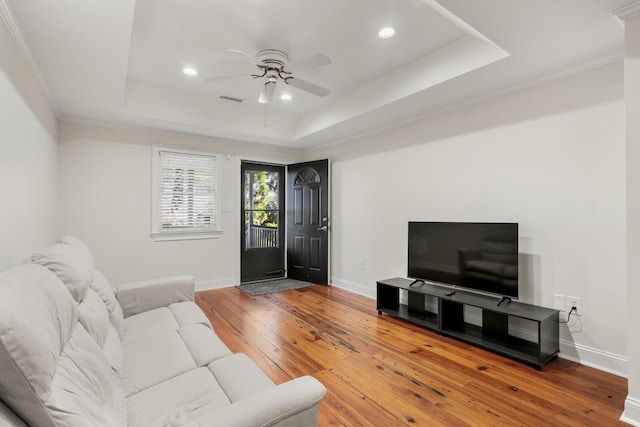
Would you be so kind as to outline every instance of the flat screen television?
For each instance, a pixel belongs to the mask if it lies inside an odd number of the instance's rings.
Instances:
[[[408,277],[418,280],[465,288],[511,298],[518,298],[518,223],[438,222],[408,222]]]

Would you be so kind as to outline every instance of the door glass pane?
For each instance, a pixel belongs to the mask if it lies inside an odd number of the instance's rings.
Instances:
[[[271,171],[260,171],[246,170],[244,176],[244,204],[245,216],[244,220],[245,232],[245,249],[274,248],[279,247],[279,195],[280,173]]]
[[[294,183],[296,185],[310,184],[317,183],[319,184],[321,181],[320,176],[316,170],[312,168],[308,167],[300,171],[296,177]]]
[[[278,172],[264,171],[254,171],[246,170],[244,178],[244,199],[245,209],[267,209],[278,210],[279,206],[278,194],[279,194],[280,177]]]
[[[273,211],[253,210],[245,212],[245,249],[274,248],[279,247],[279,215],[278,211]]]

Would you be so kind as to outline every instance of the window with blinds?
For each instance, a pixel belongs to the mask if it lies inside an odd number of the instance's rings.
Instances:
[[[219,171],[219,156],[215,154],[176,149],[154,147],[154,210],[152,235],[156,238],[163,239],[213,237],[221,231],[218,199]]]

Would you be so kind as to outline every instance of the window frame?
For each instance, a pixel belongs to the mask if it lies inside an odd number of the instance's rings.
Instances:
[[[154,241],[172,241],[179,240],[212,239],[220,238],[223,232],[222,221],[222,193],[221,189],[222,165],[223,156],[219,153],[207,151],[156,145],[152,145],[152,166],[151,223],[151,236]],[[164,151],[172,153],[190,155],[209,157],[215,159],[216,168],[215,173],[215,223],[214,228],[205,231],[196,229],[192,230],[169,231],[160,229],[160,192],[161,188],[160,181],[161,176],[160,169],[160,153]]]

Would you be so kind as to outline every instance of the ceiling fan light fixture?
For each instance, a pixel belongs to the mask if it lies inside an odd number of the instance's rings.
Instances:
[[[182,69],[183,73],[188,76],[197,76],[198,74],[198,72],[196,68],[189,66],[187,66]]]
[[[378,33],[378,37],[384,39],[390,38],[394,36],[395,34],[395,29],[391,27],[385,27],[381,29],[380,29]]]
[[[280,96],[280,99],[284,101],[288,101],[292,100],[292,96],[289,94],[285,93]]]
[[[273,96],[275,90],[276,84],[275,82],[271,82],[267,81],[264,85],[258,100],[258,103],[262,104],[266,104],[270,103]]]

